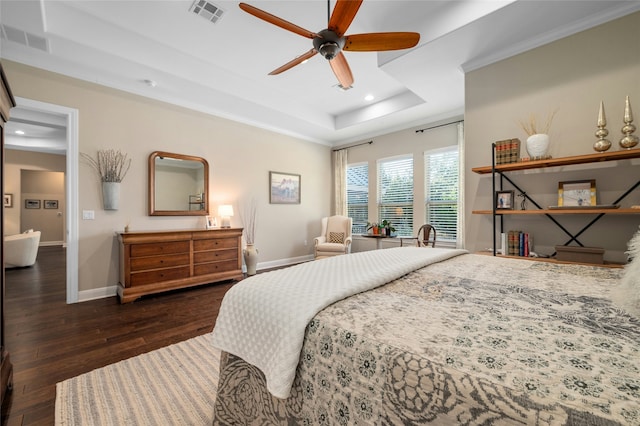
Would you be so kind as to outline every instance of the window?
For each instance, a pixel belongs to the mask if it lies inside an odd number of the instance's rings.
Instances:
[[[458,231],[458,209],[459,187],[459,160],[458,147],[454,146],[425,152],[425,206],[426,222],[436,227],[438,240],[456,242]]]
[[[368,220],[368,163],[348,165],[346,178],[347,184],[347,215],[352,218],[352,234],[365,234]]]
[[[391,222],[398,235],[413,235],[413,160],[412,156],[403,156],[378,161],[378,221],[387,220]]]

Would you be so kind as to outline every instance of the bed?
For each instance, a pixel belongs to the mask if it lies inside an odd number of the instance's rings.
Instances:
[[[619,269],[500,258],[461,251],[404,247],[341,256],[256,276],[237,285],[225,296],[211,342],[222,350],[219,385],[214,410],[214,424],[307,424],[311,425],[382,424],[407,424],[640,425],[640,319],[611,301],[611,291],[618,286],[625,271]],[[301,315],[302,329],[296,324],[300,302],[306,296],[323,299],[325,306]],[[338,281],[350,282],[359,274],[369,275],[370,289],[357,283],[347,296]],[[387,268],[410,258],[409,273],[398,267],[392,274]],[[322,279],[330,289],[338,296],[325,297]],[[413,261],[424,256],[424,263]]]

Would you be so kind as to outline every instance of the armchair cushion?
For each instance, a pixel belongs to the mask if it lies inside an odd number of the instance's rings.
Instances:
[[[344,232],[330,232],[329,235],[329,242],[332,243],[344,244],[345,235]]]

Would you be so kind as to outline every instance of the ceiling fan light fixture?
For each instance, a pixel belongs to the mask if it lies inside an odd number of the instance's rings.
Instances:
[[[326,42],[321,45],[319,49],[319,53],[327,60],[331,60],[340,52],[340,48],[338,44],[334,42]]]

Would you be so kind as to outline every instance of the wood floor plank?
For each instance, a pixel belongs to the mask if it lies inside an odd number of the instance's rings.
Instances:
[[[36,264],[28,268],[11,269],[6,271],[5,341],[11,355],[14,371],[14,387],[2,406],[2,424],[7,426],[20,425],[54,425],[55,383],[103,366],[210,332],[213,328],[223,296],[233,286],[232,282],[213,284],[144,297],[132,303],[123,305],[114,297],[66,305],[66,290],[65,250],[60,247],[40,247]]]

